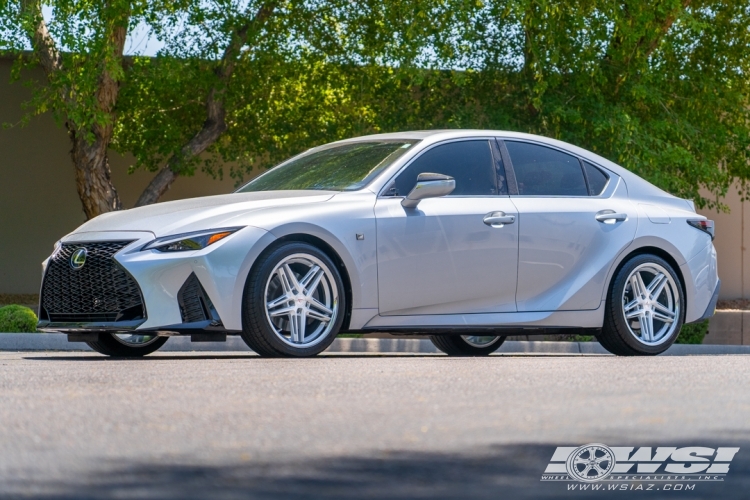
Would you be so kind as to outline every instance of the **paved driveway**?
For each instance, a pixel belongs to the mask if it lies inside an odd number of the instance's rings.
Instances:
[[[0,496],[27,495],[46,498],[494,498],[578,498],[582,493],[566,491],[567,483],[540,483],[541,476],[556,447],[599,442],[614,446],[740,446],[725,482],[697,484],[695,489],[664,497],[747,498],[750,487],[750,358],[742,356],[619,358],[608,356],[494,356],[482,359],[458,359],[437,355],[407,356],[333,355],[311,359],[262,359],[246,353],[212,355],[170,352],[138,360],[114,360],[87,353],[5,353],[0,353]],[[635,498],[637,492],[598,492],[595,497]],[[664,492],[651,491],[646,498],[661,498]]]

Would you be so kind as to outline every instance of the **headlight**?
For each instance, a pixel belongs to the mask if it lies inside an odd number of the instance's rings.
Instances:
[[[141,250],[156,250],[162,252],[168,252],[191,251],[200,250],[228,236],[242,228],[242,227],[227,228],[208,230],[181,234],[158,238],[144,246]]]

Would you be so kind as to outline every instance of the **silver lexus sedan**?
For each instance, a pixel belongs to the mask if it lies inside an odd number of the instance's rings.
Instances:
[[[719,291],[712,222],[697,214],[691,201],[674,197],[608,160],[571,144],[533,135],[489,130],[449,130],[395,133],[355,138],[313,148],[262,174],[232,194],[176,201],[105,214],[89,221],[60,240],[43,266],[39,329],[67,334],[71,341],[86,341],[95,351],[112,356],[141,356],[157,350],[173,335],[189,335],[193,341],[224,341],[227,335],[239,335],[260,356],[313,356],[326,349],[340,332],[389,332],[395,334],[428,334],[435,345],[448,355],[485,355],[497,350],[509,334],[587,333],[595,335],[605,348],[616,355],[656,355],[673,344],[683,324],[704,320],[713,314]]]

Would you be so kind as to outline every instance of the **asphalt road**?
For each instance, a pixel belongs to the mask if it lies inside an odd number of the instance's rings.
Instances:
[[[580,498],[583,493],[566,491],[566,484],[539,481],[555,447],[599,442],[614,446],[740,446],[725,482],[697,484],[694,491],[648,493],[647,498],[748,498],[750,485],[750,356],[716,356],[621,358],[609,356],[494,356],[482,359],[458,359],[437,355],[407,356],[332,355],[309,359],[262,359],[247,353],[212,355],[171,352],[138,360],[116,360],[85,353],[0,353],[0,497],[75,498],[219,498]],[[592,497],[636,498],[636,492],[596,492]]]

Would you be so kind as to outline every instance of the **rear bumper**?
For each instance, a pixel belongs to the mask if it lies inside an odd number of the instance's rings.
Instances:
[[[699,322],[708,319],[714,315],[719,295],[721,283],[719,279],[716,285],[715,290],[709,303],[703,315],[697,320],[694,322]]]

